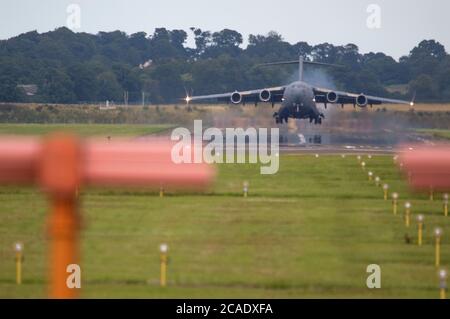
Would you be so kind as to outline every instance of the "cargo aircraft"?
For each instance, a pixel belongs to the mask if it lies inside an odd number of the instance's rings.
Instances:
[[[276,62],[263,64],[263,66],[298,64],[299,68],[299,79],[287,85],[246,91],[237,91],[226,93],[197,96],[191,96],[187,95],[184,99],[187,103],[195,101],[210,100],[235,104],[255,103],[255,107],[260,102],[264,102],[271,103],[273,108],[276,103],[281,103],[281,107],[273,115],[277,124],[287,123],[289,118],[298,119],[308,119],[316,124],[321,124],[324,114],[319,111],[316,104],[320,103],[324,104],[326,109],[327,104],[341,104],[342,108],[345,104],[349,104],[363,108],[369,106],[384,104],[405,104],[414,105],[414,101],[406,101],[366,95],[362,93],[358,94],[316,87],[304,81],[303,77],[305,65],[334,66],[330,64],[306,61],[301,56],[298,61],[290,61]]]

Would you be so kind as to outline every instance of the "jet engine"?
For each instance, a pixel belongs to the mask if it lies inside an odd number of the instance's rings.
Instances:
[[[368,99],[364,94],[360,94],[356,99],[356,104],[360,107],[366,107],[368,103]]]
[[[259,96],[260,101],[264,102],[268,102],[271,98],[271,92],[269,90],[265,89],[264,89],[260,91]]]
[[[237,104],[241,103],[242,99],[242,95],[238,92],[236,91],[231,95],[230,100],[233,104]]]
[[[335,103],[337,102],[339,97],[337,93],[333,91],[331,91],[326,94],[326,98],[328,103]]]

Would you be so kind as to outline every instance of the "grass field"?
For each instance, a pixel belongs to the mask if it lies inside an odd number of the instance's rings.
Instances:
[[[96,189],[83,192],[81,212],[83,217],[82,252],[82,297],[193,298],[202,297],[293,298],[314,297],[407,298],[438,298],[438,286],[432,241],[433,228],[438,225],[444,228],[442,264],[450,264],[450,220],[443,216],[440,194],[433,203],[424,195],[409,194],[390,156],[377,156],[365,159],[368,169],[372,170],[400,194],[399,215],[393,216],[391,202],[382,200],[382,190],[371,184],[353,156],[343,158],[339,156],[283,155],[280,159],[280,172],[273,176],[260,176],[258,164],[220,165],[216,184],[205,194],[169,194],[161,199],[152,191],[127,191]],[[42,196],[29,188],[1,187],[0,192],[0,298],[46,297],[46,202]],[[24,283],[20,287],[15,284],[14,256],[12,246],[17,240],[25,243]],[[159,288],[159,245],[162,241],[169,244],[168,288]],[[366,286],[366,266],[373,263],[381,265],[383,288],[370,290]],[[414,244],[417,239],[415,217],[418,212],[425,215],[424,246]],[[404,199],[412,200],[413,224],[406,230],[402,218]],[[241,191],[244,179],[250,182],[249,198],[243,198]],[[404,243],[406,232],[413,239],[411,244]]]
[[[169,129],[172,125],[133,125],[125,124],[121,125],[101,124],[91,124],[89,125],[83,124],[11,124],[0,123],[0,135],[41,135],[56,131],[72,132],[82,136],[138,136],[158,133]]]

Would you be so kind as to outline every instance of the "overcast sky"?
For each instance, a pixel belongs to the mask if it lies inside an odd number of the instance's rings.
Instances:
[[[242,33],[245,39],[251,34],[264,34],[272,30],[279,32],[288,42],[306,41],[311,44],[329,42],[337,45],[353,43],[359,46],[361,52],[382,51],[396,58],[406,54],[423,39],[435,39],[445,45],[449,53],[450,49],[450,0],[442,0],[276,0],[125,0],[0,0],[0,39],[6,39],[28,31],[45,32],[67,24],[68,15],[67,8],[69,4],[79,4],[81,11],[80,17],[81,27],[73,31],[90,32],[121,30],[130,33],[144,31],[151,34],[155,27],[187,30],[193,26],[207,30],[216,31],[226,28],[234,29]],[[367,13],[370,4],[375,4],[381,9],[379,21],[375,18],[376,10]],[[372,28],[367,27],[368,16],[375,17],[370,20]],[[373,28],[378,21],[381,28]],[[192,37],[187,43],[192,47]]]

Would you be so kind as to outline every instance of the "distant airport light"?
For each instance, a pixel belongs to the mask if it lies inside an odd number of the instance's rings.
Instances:
[[[398,159],[398,157],[396,154],[393,158],[394,163],[396,163]]]
[[[369,154],[367,157],[369,158],[367,159],[372,159],[372,155]]]
[[[318,158],[319,158],[319,154],[315,154],[315,157]]]
[[[449,196],[446,192],[443,196],[443,200],[444,212],[444,216],[448,217],[448,210]]]
[[[440,269],[438,273],[439,279],[440,297],[440,299],[446,299],[447,281],[447,279],[448,275],[446,270],[444,269]]]
[[[168,259],[167,255],[168,251],[168,245],[164,243],[160,245],[160,286],[162,287],[166,287],[167,283],[167,263]]]
[[[185,101],[188,103],[191,101],[191,97],[187,96],[186,95]]]
[[[432,187],[430,187],[429,193],[429,197],[430,201],[433,201],[434,199],[434,191]]]
[[[410,102],[410,106],[414,106],[414,102]]]
[[[368,174],[368,180],[371,181],[372,181],[373,176],[373,172],[371,171],[369,171]]]
[[[361,162],[361,157],[359,154],[357,157],[358,162]]]
[[[378,188],[380,184],[380,180],[381,181],[379,176],[376,176],[375,179],[375,184]]]
[[[440,266],[440,249],[441,237],[443,232],[441,228],[437,227],[434,231],[435,239],[435,266],[438,267]]]
[[[16,260],[16,284],[20,285],[22,282],[22,272],[23,252],[23,244],[19,242],[17,242],[16,244],[15,242],[14,248],[16,255],[15,262]]]
[[[366,164],[363,160],[363,162],[361,164],[362,169],[365,170]]]
[[[405,205],[405,226],[408,227],[410,226],[411,207],[412,206],[410,202],[406,202]]]
[[[346,157],[345,154],[341,154],[341,158],[345,158]]]
[[[248,181],[244,181],[243,186],[243,196],[245,197],[249,196],[248,195],[249,182]]]
[[[159,197],[162,197],[160,198],[164,197],[164,189],[162,185],[160,187],[159,193]]]
[[[420,213],[417,217],[418,229],[418,246],[422,246],[422,236],[423,230],[424,216],[421,214]]]
[[[384,200],[387,200],[388,196],[389,185],[388,184],[384,184],[383,186]]]
[[[398,193],[394,192],[393,194],[392,192],[392,198],[393,214],[396,215],[397,215],[398,199]]]

